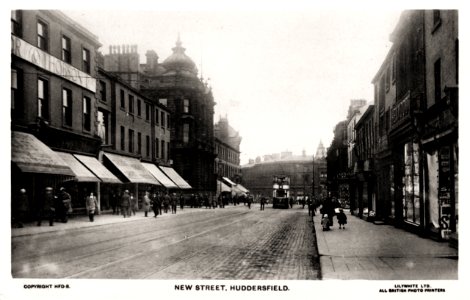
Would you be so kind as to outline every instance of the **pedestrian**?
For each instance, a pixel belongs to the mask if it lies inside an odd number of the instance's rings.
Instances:
[[[52,187],[46,187],[44,195],[41,199],[39,203],[38,216],[38,221],[37,226],[41,226],[42,220],[43,218],[47,218],[49,221],[49,226],[53,226],[55,214],[54,202],[53,189]]]
[[[339,225],[339,229],[345,229],[345,224],[347,224],[347,217],[343,210],[343,208],[339,208],[339,213],[337,214],[337,218]]]
[[[185,204],[185,200],[183,195],[181,192],[179,195],[180,209],[183,210]]]
[[[118,214],[119,216],[118,205],[118,198],[116,192],[113,190],[111,194],[111,205],[113,213],[112,213],[113,215]]]
[[[322,205],[323,213],[328,215],[328,217],[330,221],[330,226],[333,226],[333,218],[335,214],[335,208],[333,203],[332,198],[328,197],[329,198],[326,198]]]
[[[122,196],[121,201],[121,210],[124,218],[129,217],[130,217],[130,214],[129,209],[131,204],[130,202],[130,198],[129,191],[127,190],[125,190]]]
[[[64,187],[60,187],[60,192],[58,197],[59,203],[60,208],[61,206],[59,217],[63,223],[67,223],[68,221],[69,216],[72,212],[73,211],[72,206],[72,202],[70,194],[66,191]]]
[[[130,205],[132,213],[135,217],[136,214],[136,211],[138,211],[138,198],[136,197],[134,197],[133,193],[130,193],[130,203],[131,203]]]
[[[12,206],[13,208],[13,223],[15,227],[19,228],[23,228],[27,218],[27,215],[29,204],[28,196],[26,192],[26,189],[22,188],[21,188],[18,195],[14,198],[14,202]]]
[[[177,210],[177,198],[176,193],[174,193],[170,196],[171,210],[172,214],[176,214]]]
[[[88,214],[90,222],[94,222],[94,218],[95,214],[99,214],[99,208],[98,204],[97,199],[94,195],[92,191],[88,197],[87,195],[86,202],[86,207]]]
[[[251,209],[252,200],[253,200],[250,194],[249,196],[248,194],[247,199],[248,208]]]
[[[315,212],[314,203],[312,199],[308,199],[307,203],[308,207],[308,213],[309,217],[311,215],[312,217],[315,216]]]
[[[154,218],[157,218],[157,216],[159,213],[159,199],[157,195],[157,193],[153,193],[153,195],[151,199],[152,203],[152,209],[154,213]]]
[[[145,216],[146,217],[148,217],[148,213],[150,208],[150,203],[151,201],[149,197],[149,193],[150,192],[146,191],[144,196],[143,199],[143,208]]]
[[[265,206],[266,199],[263,194],[262,196],[261,194],[260,203],[260,210],[264,210]]]
[[[166,192],[165,196],[163,198],[163,207],[165,214],[168,213],[169,208],[171,200],[171,198],[168,192]]]
[[[293,208],[294,200],[294,198],[292,197],[290,197],[289,202],[290,208]]]
[[[322,229],[323,231],[327,231],[330,230],[330,220],[328,214],[323,214],[322,220],[321,221]]]

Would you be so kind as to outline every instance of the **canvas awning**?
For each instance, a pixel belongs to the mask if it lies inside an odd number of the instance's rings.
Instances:
[[[105,153],[104,155],[130,182],[137,183],[144,183],[148,184],[161,185],[147,170],[141,163],[138,159],[119,155],[117,154]]]
[[[219,180],[217,180],[217,194],[221,193],[222,192],[231,192],[231,188],[227,185],[221,181]]]
[[[172,168],[168,167],[164,167],[160,166],[159,168],[180,188],[183,189],[191,189],[192,187]]]
[[[249,190],[245,188],[245,187],[240,184],[237,184],[236,187],[242,191],[246,193],[250,192],[249,191]]]
[[[226,177],[222,177],[223,179],[224,180],[229,184],[232,186],[234,186],[237,184],[235,183],[228,178]]]
[[[163,186],[169,189],[172,188],[176,188],[179,187],[159,169],[156,165],[149,163],[142,163],[142,164]]]
[[[100,179],[99,179],[91,172],[79,161],[75,158],[72,154],[63,152],[55,151],[70,168],[71,169],[75,176],[75,181],[82,182],[100,182]]]
[[[11,143],[11,161],[16,164],[21,171],[27,173],[38,173],[60,175],[74,176],[74,174],[68,165],[62,160],[60,156],[39,140],[34,136],[27,133],[12,131]]]
[[[113,174],[102,164],[94,157],[86,156],[85,155],[73,154],[73,156],[77,159],[91,171],[96,176],[103,182],[106,183],[121,183],[121,181]]]
[[[232,192],[232,196],[238,195],[238,196],[242,195],[246,195],[246,193],[240,189],[235,185],[236,186],[232,186],[231,190]]]

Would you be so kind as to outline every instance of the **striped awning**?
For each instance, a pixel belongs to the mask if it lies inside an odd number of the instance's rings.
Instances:
[[[117,154],[105,153],[104,155],[122,174],[125,177],[131,182],[136,183],[144,183],[149,184],[160,185],[160,184],[151,173],[149,173],[139,160],[135,158],[123,156]]]
[[[159,168],[181,189],[191,189],[192,187],[176,172],[173,168],[160,166]]]
[[[55,151],[70,168],[74,174],[75,176],[75,181],[82,182],[100,182],[100,180],[78,160],[72,155],[73,154],[63,152]]]
[[[121,183],[121,181],[113,174],[102,164],[94,157],[76,154],[73,154],[76,159],[77,159],[99,178],[100,178],[102,182],[107,183]]]
[[[33,135],[24,132],[12,131],[11,134],[11,160],[22,172],[29,173],[36,173],[60,175],[75,176],[71,169],[61,158],[61,157]]]
[[[172,188],[177,188],[178,186],[160,170],[156,165],[149,163],[142,163],[142,164],[163,186],[169,189]]]

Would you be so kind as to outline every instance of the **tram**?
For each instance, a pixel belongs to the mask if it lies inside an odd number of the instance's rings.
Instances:
[[[290,177],[282,175],[277,175],[273,176],[273,208],[289,208],[289,193],[290,181]]]

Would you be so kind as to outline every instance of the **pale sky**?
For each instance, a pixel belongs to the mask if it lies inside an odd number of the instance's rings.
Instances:
[[[146,61],[145,52],[151,49],[156,51],[162,61],[169,56],[179,33],[187,55],[192,58],[205,78],[209,78],[216,103],[214,120],[218,120],[220,115],[227,115],[229,122],[242,135],[241,152],[242,165],[254,157],[288,150],[300,155],[303,149],[313,155],[321,139],[326,147],[330,145],[335,124],[345,118],[350,100],[362,98],[373,102],[373,88],[371,80],[379,68],[391,45],[388,38],[399,18],[400,10],[379,11],[339,10],[319,10],[311,8],[306,10],[276,11],[202,11],[110,10],[90,11],[64,10],[66,14],[97,35],[103,46],[100,51],[107,55],[110,45],[137,44],[142,64]]]

